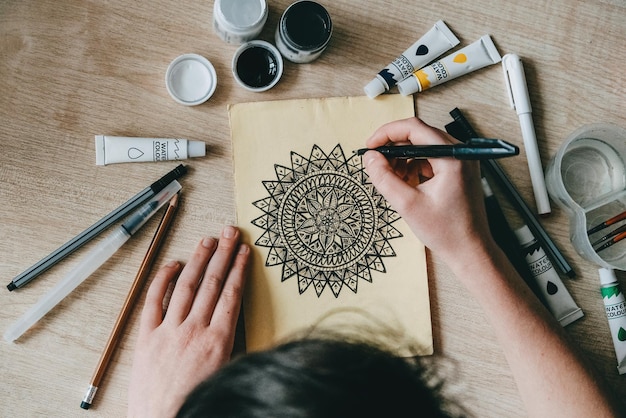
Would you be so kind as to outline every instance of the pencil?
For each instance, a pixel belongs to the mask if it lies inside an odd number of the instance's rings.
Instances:
[[[119,341],[133,306],[150,271],[157,254],[167,234],[168,229],[171,224],[176,212],[178,205],[179,193],[170,200],[169,205],[159,224],[129,291],[128,295],[111,333],[92,378],[88,389],[80,406],[84,409],[89,409],[92,403],[101,381],[112,357],[114,351]]]
[[[607,227],[625,219],[626,219],[626,211],[623,212],[597,225],[593,227],[587,231],[587,234],[590,235],[603,229]]]

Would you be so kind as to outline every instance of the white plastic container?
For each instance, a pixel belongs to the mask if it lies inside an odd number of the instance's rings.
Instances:
[[[580,255],[602,267],[622,270],[626,270],[626,239],[600,252],[595,251],[592,243],[608,233],[613,228],[607,228],[589,235],[588,230],[626,210],[626,129],[610,124],[588,124],[574,131],[565,141],[546,168],[546,184],[550,197],[569,214],[570,222],[570,238],[574,247]]]
[[[261,32],[266,22],[268,14],[268,7],[265,0],[215,0],[213,14],[213,27],[216,34],[223,40],[228,43],[235,44],[242,44],[256,38]]]

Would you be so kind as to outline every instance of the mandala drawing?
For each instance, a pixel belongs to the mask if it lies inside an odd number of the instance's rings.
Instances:
[[[282,266],[281,282],[296,276],[300,295],[313,285],[318,298],[327,286],[337,298],[345,285],[356,294],[359,280],[372,281],[372,271],[386,273],[383,258],[397,255],[388,241],[403,236],[392,224],[400,218],[370,183],[362,165],[361,156],[352,155],[348,160],[339,144],[328,155],[315,144],[308,159],[294,152],[291,153],[291,167],[274,164],[276,179],[262,182],[269,196],[252,203],[264,213],[251,222],[265,232],[256,240],[255,245],[269,249],[265,264],[267,267]]]

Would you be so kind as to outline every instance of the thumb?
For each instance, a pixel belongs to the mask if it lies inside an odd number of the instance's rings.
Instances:
[[[409,212],[419,194],[417,189],[409,185],[398,176],[393,169],[386,158],[381,154],[375,151],[368,151],[363,158],[364,167],[372,183],[375,187],[387,200],[394,209],[403,217]]]

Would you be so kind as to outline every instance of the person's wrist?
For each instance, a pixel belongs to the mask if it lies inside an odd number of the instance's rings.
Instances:
[[[468,278],[474,277],[481,274],[489,269],[489,266],[497,266],[501,250],[493,240],[473,239],[475,240],[469,240],[463,245],[456,246],[456,250],[442,255],[443,260],[454,274],[462,281]]]

